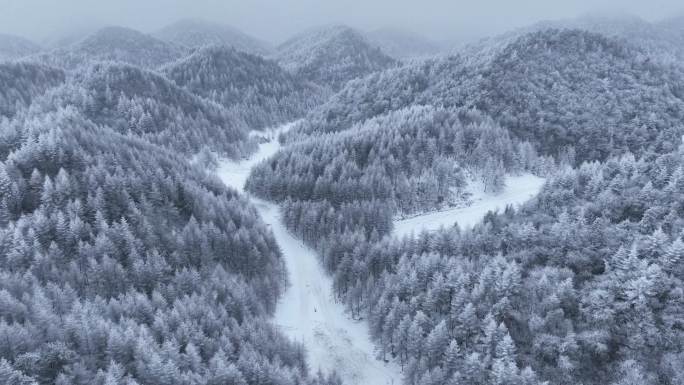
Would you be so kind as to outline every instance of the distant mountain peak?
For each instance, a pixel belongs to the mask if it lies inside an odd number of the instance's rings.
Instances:
[[[80,40],[69,45],[55,50],[45,55],[47,61],[58,66],[69,68],[73,68],[89,61],[114,61],[127,63],[146,68],[155,68],[179,58],[184,54],[184,49],[172,44],[158,39],[152,36],[130,28],[115,26],[107,26]]]
[[[332,25],[313,28],[290,39],[278,47],[275,57],[281,65],[291,72],[317,83],[338,89],[350,80],[368,75],[373,72],[388,68],[396,64],[395,60],[370,43],[362,33],[344,25]]]
[[[154,34],[157,38],[191,48],[196,48],[209,45],[225,45],[230,46],[240,51],[255,54],[264,55],[271,51],[270,44],[249,35],[231,26],[201,19],[190,18],[180,20],[161,29]]]

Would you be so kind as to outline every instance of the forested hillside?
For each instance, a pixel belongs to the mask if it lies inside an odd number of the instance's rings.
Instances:
[[[605,164],[587,163],[575,170],[566,170],[547,184],[539,197],[517,211],[508,208],[504,213],[488,215],[483,224],[467,232],[451,229],[398,242],[390,239],[362,244],[359,236],[340,237],[324,258],[335,273],[336,289],[352,311],[368,317],[385,356],[395,358],[405,366],[406,383],[425,384],[458,383],[490,384],[511,383],[533,384],[545,379],[548,383],[621,384],[678,384],[682,382],[682,347],[684,342],[682,280],[684,276],[684,214],[682,207],[684,184],[684,146],[668,154],[638,159],[630,154],[608,160]]]
[[[313,29],[296,36],[277,47],[274,57],[283,67],[296,75],[324,86],[330,87],[334,90],[340,89],[347,81],[395,66],[396,62],[377,48],[370,45],[368,41],[358,32],[346,26],[332,26]]]
[[[684,221],[683,205],[682,80],[680,70],[650,61],[642,51],[597,34],[576,30],[547,30],[521,36],[488,58],[453,57],[381,72],[351,83],[282,139],[289,146],[253,170],[246,187],[257,195],[281,203],[285,225],[320,252],[321,261],[334,278],[334,291],[353,317],[368,319],[382,358],[401,363],[406,384],[679,384],[684,341],[682,281]],[[545,172],[558,169],[537,198],[522,208],[487,214],[483,224],[464,231],[457,227],[400,240],[389,237],[394,213],[441,209],[463,186],[463,175],[475,172],[494,190],[504,172]]]
[[[321,103],[324,95],[323,89],[285,71],[276,63],[258,56],[240,52],[226,46],[210,46],[198,50],[189,56],[164,68],[163,72],[178,85],[198,95],[221,104],[235,115],[243,120],[253,129],[273,127],[303,117],[307,111]]]
[[[668,148],[655,148],[654,144],[676,140],[682,132],[684,77],[679,69],[654,63],[639,51],[597,34],[576,30],[546,30],[521,36],[484,63],[467,57],[452,57],[372,75],[365,79],[352,82],[320,108],[311,113],[304,124],[294,132],[305,133],[337,131],[347,129],[357,122],[406,106],[427,104],[476,108],[490,115],[519,139],[531,141],[541,153],[550,154],[574,153],[577,161],[603,159],[612,154],[641,150],[668,151]]]
[[[684,59],[684,47],[678,44],[676,30],[668,28],[668,24],[675,25],[675,19],[665,21],[658,23],[652,23],[632,15],[613,16],[593,15],[588,15],[575,19],[549,23],[558,27],[563,26],[567,28],[577,28],[593,32],[600,33],[609,37],[614,37],[636,46],[645,51],[652,59],[666,63],[675,64]]]
[[[322,95],[318,88],[299,82],[272,63],[250,55],[228,51],[239,60],[218,63],[219,67],[204,68],[208,77],[227,68],[236,71],[216,85],[217,89],[237,89],[255,94],[248,100],[225,100],[227,107],[176,84],[163,73],[150,70],[181,57],[183,50],[137,32],[121,28],[108,28],[78,43],[30,59],[64,68],[31,62],[0,62],[0,351],[0,384],[183,384],[289,384],[340,385],[335,374],[312,376],[302,344],[286,339],[271,321],[276,304],[288,284],[282,255],[272,233],[249,202],[189,160],[199,153],[237,159],[251,154],[257,143],[247,135],[251,126],[243,120],[261,111],[272,111],[271,124],[304,114],[303,108],[286,96],[297,94],[303,104],[303,93],[310,91],[308,103],[316,103]],[[248,83],[243,72],[258,62],[263,81]],[[286,102],[274,109],[269,102],[282,96]]]
[[[684,81],[683,72],[651,63],[648,57],[599,35],[578,31],[563,31],[551,30],[528,35],[515,42],[494,59],[480,84],[481,94],[475,106],[497,117],[501,124],[523,139],[537,138],[542,152],[556,153],[563,148],[573,145],[579,160],[605,159],[610,154],[647,149],[666,152],[672,148],[654,148],[652,144],[661,142],[660,137],[672,142],[678,140],[683,132],[682,119],[684,115]]]
[[[112,63],[100,63],[84,68],[76,74],[71,82],[49,92],[31,107],[37,111],[54,110],[62,107],[73,106],[94,122],[108,126],[120,133],[136,135],[153,143],[165,146],[183,154],[194,155],[205,149],[215,151],[224,156],[235,158],[248,154],[255,148],[247,136],[247,125],[229,111],[215,103],[199,97],[180,87],[160,74],[129,65]]]
[[[254,169],[246,185],[247,189],[259,196],[284,203],[285,218],[292,216],[292,221],[286,224],[313,244],[336,231],[364,228],[367,235],[376,232],[382,236],[390,233],[392,215],[396,213],[407,214],[435,210],[464,203],[468,198],[463,195],[471,177],[481,178],[486,191],[497,192],[503,188],[504,174],[527,171],[542,172],[543,164],[530,144],[512,140],[504,130],[487,117],[475,112],[439,109],[432,107],[415,107],[370,120],[342,133],[326,135],[291,145]],[[306,208],[306,214],[289,213],[290,208],[298,212]]]
[[[55,68],[39,64],[24,62],[8,62],[4,63],[0,63],[0,117],[12,118],[17,112],[29,106],[33,99],[43,94],[50,88],[60,86],[65,80],[65,75],[63,71]]]
[[[551,28],[575,28],[597,33],[620,40],[625,43],[635,46],[644,51],[651,59],[665,64],[680,65],[684,59],[684,45],[682,45],[682,17],[676,17],[669,18],[656,22],[650,22],[634,15],[589,14],[573,19],[557,20],[542,22],[524,29],[527,31]]]
[[[301,348],[283,339],[267,320],[286,281],[277,245],[252,208],[234,192],[178,156],[135,137],[123,136],[89,121],[71,107],[26,120],[2,123],[0,182],[2,194],[1,214],[0,283],[0,378],[11,383],[104,384],[120,383],[173,384],[308,382]]]
[[[155,33],[154,36],[160,39],[190,48],[200,48],[205,46],[218,45],[226,45],[243,52],[260,55],[264,55],[269,53],[271,49],[269,44],[246,34],[234,28],[229,26],[202,20],[194,19],[185,19],[167,26]]]
[[[41,47],[37,44],[29,40],[19,36],[4,34],[0,33],[0,61],[16,59],[22,58],[36,53],[40,51]]]
[[[171,44],[134,30],[120,27],[106,27],[85,38],[65,47],[57,48],[53,50],[39,55],[40,59],[52,65],[68,69],[72,69],[92,61],[114,61],[127,63],[145,68],[156,68],[164,64],[175,60],[184,55],[184,48]]]

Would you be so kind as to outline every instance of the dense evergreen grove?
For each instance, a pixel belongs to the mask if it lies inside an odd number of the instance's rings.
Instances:
[[[88,120],[71,107],[25,120],[5,121],[2,126],[0,177],[2,229],[0,233],[0,378],[3,383],[80,384],[273,384],[308,383],[303,349],[281,337],[267,319],[287,280],[278,248],[270,232],[246,202],[215,179],[175,155],[135,137],[123,136]]]
[[[640,51],[600,35],[578,30],[546,30],[522,36],[499,50],[487,60],[476,60],[470,57],[448,57],[371,75],[365,79],[353,81],[321,107],[310,114],[306,122],[296,131],[305,134],[344,130],[361,121],[412,105],[460,106],[478,109],[490,115],[517,138],[532,142],[541,153],[555,155],[572,150],[578,161],[600,159],[630,151],[637,152],[651,148],[654,144],[671,142],[682,129],[684,83],[680,68],[658,64]],[[666,152],[673,149],[661,148],[655,150]]]
[[[333,26],[310,30],[294,37],[277,47],[274,57],[283,67],[298,76],[338,91],[349,81],[396,65],[396,61],[384,53],[378,48],[371,45],[362,34],[346,26]]]
[[[396,359],[404,366],[407,384],[531,384],[543,380],[556,384],[682,384],[684,333],[684,295],[682,291],[684,275],[684,145],[676,152],[637,159],[629,154],[600,163],[586,163],[575,170],[568,169],[549,181],[539,196],[516,212],[511,207],[503,213],[488,215],[482,224],[467,232],[455,228],[402,240],[364,241],[362,234],[337,234],[324,250],[324,262],[334,272],[336,291],[352,312],[369,320],[383,357]]]
[[[474,103],[479,108],[497,117],[501,124],[518,137],[539,142],[540,150],[545,153],[554,153],[556,149],[574,146],[578,161],[604,159],[611,154],[652,149],[666,153],[672,148],[649,148],[655,143],[670,143],[679,138],[684,114],[684,86],[682,71],[657,65],[639,51],[627,48],[615,41],[589,32],[553,30],[528,35],[511,44],[493,60],[479,87],[484,96]]]
[[[301,80],[286,72],[276,63],[258,56],[240,52],[226,46],[208,46],[183,59],[164,68],[164,73],[177,84],[196,94],[225,106],[236,116],[242,119],[253,129],[258,129],[272,127],[301,118],[312,108],[320,104],[324,93],[319,87]]]
[[[33,99],[43,94],[50,88],[55,87],[61,84],[65,81],[65,75],[62,70],[34,63],[14,62],[5,62],[0,64],[0,117],[12,118],[17,112],[29,106]]]
[[[67,106],[74,106],[96,123],[108,126],[121,133],[135,135],[185,154],[195,154],[207,148],[228,157],[235,158],[248,154],[254,149],[254,144],[247,136],[247,124],[218,104],[201,98],[181,88],[160,74],[122,63],[96,63],[73,75],[73,79],[63,86],[49,92],[30,108],[35,111],[48,111]]]
[[[410,60],[431,57],[439,54],[443,47],[438,43],[417,33],[405,29],[386,27],[371,31],[365,34],[368,41],[374,46],[378,47],[389,56],[398,60]]]
[[[517,173],[525,171],[544,173],[544,159],[540,159],[530,144],[515,141],[509,138],[507,131],[501,128],[490,119],[474,111],[460,111],[422,107],[415,107],[370,120],[344,132],[317,137],[313,140],[294,143],[254,169],[246,185],[247,189],[259,196],[280,202],[287,201],[284,205],[285,217],[294,216],[294,223],[306,221],[290,227],[294,228],[308,240],[320,239],[320,235],[361,227],[378,211],[387,211],[377,219],[383,225],[372,226],[381,236],[390,232],[392,213],[409,214],[440,209],[460,204],[466,199],[465,188],[472,177],[482,179],[486,191],[497,192],[504,186],[504,173]],[[368,205],[377,207],[373,210],[363,209]],[[358,214],[345,215],[348,210]],[[306,202],[316,203],[308,207]]]
[[[353,317],[366,319],[380,348],[379,357],[401,364],[407,384],[681,384],[684,338],[682,276],[684,265],[684,156],[680,70],[650,63],[633,49],[589,32],[552,30],[525,35],[499,51],[472,82],[468,77],[477,74],[463,58],[452,58],[386,71],[351,83],[282,139],[289,146],[255,169],[246,186],[256,194],[282,203],[284,224],[320,252],[322,262],[334,279],[334,291]],[[393,212],[434,209],[440,193],[430,194],[429,205],[417,208],[401,198],[404,187],[416,188],[406,197],[420,198],[425,176],[437,171],[445,158],[452,176],[455,164],[462,170],[497,170],[501,172],[556,170],[538,197],[521,208],[487,215],[483,223],[470,230],[454,228],[403,239],[389,237]],[[478,107],[482,112],[465,109],[436,108],[429,105]],[[438,192],[445,178],[438,178],[427,191]],[[537,157],[536,150],[556,158]],[[473,104],[457,102],[472,97]]]
[[[4,63],[0,65],[2,112],[0,120],[0,371],[0,384],[339,384],[337,377],[310,376],[303,347],[286,339],[272,324],[271,315],[286,284],[286,274],[277,243],[248,202],[186,159],[205,148],[236,159],[253,151],[255,143],[247,137],[247,124],[226,108],[183,89],[163,75],[124,63],[92,63],[90,58],[78,53],[80,68],[71,67],[68,73],[37,63]]]

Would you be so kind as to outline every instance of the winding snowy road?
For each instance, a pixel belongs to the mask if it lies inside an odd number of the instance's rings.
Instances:
[[[307,349],[310,368],[313,373],[320,369],[326,374],[336,370],[346,385],[389,385],[400,384],[402,376],[399,367],[393,363],[385,363],[375,358],[374,347],[366,324],[349,318],[342,304],[335,302],[332,293],[332,281],[322,268],[315,252],[290,234],[282,223],[277,205],[256,198],[250,197],[265,223],[270,226],[283,254],[289,276],[290,285],[278,305],[274,320],[290,338],[302,342]],[[509,204],[520,204],[537,193],[543,184],[543,179],[529,175],[507,178],[507,186],[501,194],[489,195],[473,191],[474,203],[467,207],[432,213],[395,222],[395,234],[400,236],[425,229],[434,230],[444,225],[453,225],[456,221],[463,227],[472,226],[490,210],[502,209]],[[276,138],[278,133],[288,130],[292,123],[266,134],[260,133],[265,139],[256,154],[249,159],[239,162],[223,162],[216,172],[225,184],[243,192],[245,183],[252,168],[260,162],[276,153],[280,147]]]
[[[519,176],[510,176],[506,178],[504,191],[497,194],[488,194],[483,192],[481,187],[475,183],[471,184],[472,202],[469,206],[433,212],[409,218],[394,221],[394,235],[400,238],[413,233],[417,235],[423,230],[434,231],[442,227],[451,227],[457,222],[462,229],[471,227],[481,221],[488,211],[504,210],[507,205],[520,205],[538,194],[544,183],[545,179],[529,174],[524,174]]]
[[[290,234],[282,223],[277,205],[250,196],[265,223],[269,224],[280,247],[288,270],[290,285],[276,308],[275,321],[290,338],[303,343],[307,350],[310,368],[314,373],[320,368],[325,374],[336,370],[346,385],[400,385],[402,376],[398,366],[375,359],[374,346],[365,323],[353,320],[345,313],[343,305],[334,301],[332,293],[332,281],[319,263],[316,253]],[[272,140],[261,145],[257,153],[249,159],[241,162],[223,162],[216,172],[225,184],[241,192],[252,167],[279,151],[277,132],[288,130],[291,125],[285,125],[269,136]]]

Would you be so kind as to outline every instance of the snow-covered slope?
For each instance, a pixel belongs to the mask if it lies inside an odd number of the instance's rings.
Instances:
[[[105,62],[94,64],[81,70],[69,79],[66,84],[44,95],[32,108],[36,112],[52,111],[60,107],[77,109],[89,119],[97,124],[110,127],[117,132],[139,136],[151,142],[191,156],[205,149],[211,150],[235,160],[254,151],[256,144],[248,139],[248,127],[244,121],[216,103],[200,97],[180,87],[159,73],[123,63]],[[98,100],[94,104],[88,100]]]
[[[41,55],[39,57],[51,64],[66,68],[74,68],[88,61],[118,61],[146,68],[155,68],[180,58],[185,54],[185,49],[132,29],[120,27],[105,27],[82,40],[68,46],[56,49]]]
[[[473,203],[469,206],[430,213],[406,219],[396,220],[394,224],[394,235],[400,238],[411,234],[417,235],[422,231],[434,231],[442,227],[450,227],[457,223],[462,228],[471,227],[480,221],[487,212],[491,211],[502,210],[509,205],[519,205],[536,195],[544,184],[545,179],[529,174],[518,176],[510,176],[506,178],[506,186],[503,192],[496,194],[488,194],[483,192],[481,188],[474,188],[472,197]]]
[[[674,17],[653,23],[633,15],[621,13],[593,13],[574,18],[542,21],[495,36],[485,38],[479,41],[468,44],[454,51],[470,59],[485,62],[491,59],[504,49],[508,45],[524,35],[549,29],[578,29],[600,34],[620,41],[639,48],[651,60],[667,64],[680,64],[684,58],[684,48],[683,17]]]
[[[5,62],[0,64],[0,121],[4,117],[12,118],[19,110],[28,107],[33,101],[37,97],[43,94],[49,89],[57,86],[61,84],[65,81],[65,73],[59,69],[35,63],[27,62]]]
[[[374,72],[383,70],[395,65],[396,61],[377,48],[371,45],[363,35],[354,29],[344,26],[331,26],[312,29],[296,36],[279,46],[276,51],[274,58],[286,69],[297,75],[322,85],[326,85],[336,90],[352,79],[359,78]]]
[[[276,308],[275,321],[289,337],[304,344],[308,352],[308,362],[313,373],[320,369],[327,374],[336,370],[346,385],[380,385],[399,384],[402,376],[398,367],[392,363],[387,364],[375,358],[374,347],[366,324],[349,318],[342,304],[335,302],[332,293],[332,281],[325,273],[314,251],[306,246],[288,232],[281,220],[278,206],[252,197],[252,200],[264,222],[270,226],[282,251],[289,275],[290,286]],[[266,135],[273,140],[261,144],[259,151],[252,158],[239,162],[225,162],[218,168],[218,174],[224,183],[241,191],[252,167],[277,152],[279,148],[277,140],[272,139],[277,135]],[[291,125],[286,125],[279,130],[288,130]]]
[[[166,66],[162,70],[165,75],[180,86],[199,96],[215,101],[243,119],[253,129],[262,129],[279,125],[305,116],[308,111],[324,101],[324,93],[320,87],[296,77],[283,69],[275,62],[256,55],[246,53],[224,45],[218,46],[207,46],[196,50],[192,55]]]
[[[309,114],[305,127],[307,133],[338,131],[351,128],[357,123],[414,105],[433,105],[475,108],[493,118],[515,138],[531,142],[540,153],[557,155],[570,145],[574,147],[577,163],[599,159],[627,151],[637,153],[657,142],[659,137],[668,137],[672,140],[680,135],[678,128],[684,118],[684,79],[680,69],[650,61],[643,51],[615,39],[580,30],[553,30],[530,33],[496,47],[476,58],[462,56],[439,59],[377,73],[360,80],[348,83],[345,88]]]

